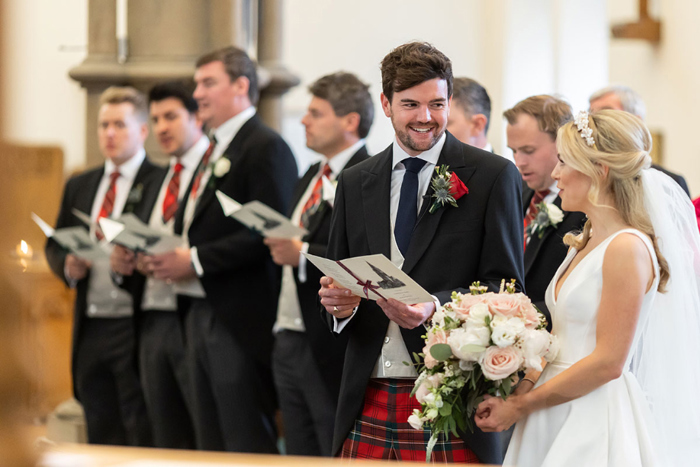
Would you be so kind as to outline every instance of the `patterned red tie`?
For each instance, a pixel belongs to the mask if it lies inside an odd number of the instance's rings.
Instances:
[[[184,166],[178,162],[173,168],[173,172],[166,191],[162,207],[162,220],[165,225],[174,215],[178,208],[179,204],[178,200],[180,184],[180,173]]]
[[[115,199],[116,199],[116,180],[121,174],[116,170],[110,174],[110,182],[98,215],[98,219],[110,217],[113,211]],[[101,240],[105,237],[98,225],[95,232],[97,239]]]
[[[535,218],[538,211],[537,204],[540,204],[544,199],[550,192],[549,188],[544,190],[535,192],[530,202],[526,215],[524,219],[524,248],[526,248],[528,236],[527,232],[527,228],[532,222]]]
[[[201,182],[201,180],[206,170],[215,146],[216,146],[216,138],[212,137],[210,144],[202,159],[198,170],[197,170],[190,194],[191,199],[195,201]]]
[[[322,170],[321,175],[317,180],[308,199],[303,208],[301,214],[300,225],[303,227],[308,227],[309,218],[313,214],[320,204],[321,200],[323,183],[322,179],[324,175],[327,179],[331,176],[332,172],[328,164],[325,164]]]

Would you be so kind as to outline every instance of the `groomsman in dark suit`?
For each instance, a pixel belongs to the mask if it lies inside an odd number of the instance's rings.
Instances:
[[[138,327],[139,366],[146,404],[153,427],[154,445],[161,448],[192,449],[196,447],[192,417],[191,387],[186,362],[182,327],[177,311],[177,297],[174,284],[140,273],[137,269],[144,264],[132,251],[116,245],[111,256],[113,270],[123,276],[123,286],[132,294]],[[151,207],[149,226],[166,234],[173,234],[175,214],[189,184],[209,144],[209,140],[202,132],[202,124],[197,114],[198,106],[190,87],[180,82],[169,82],[155,85],[149,92],[150,114],[153,130],[163,152],[170,155],[169,169],[160,183],[158,195]]]
[[[592,94],[589,99],[589,109],[591,112],[604,109],[622,110],[631,113],[644,121],[646,116],[646,107],[640,95],[630,88],[626,86],[618,85],[613,85],[601,89]],[[688,195],[690,197],[689,189],[686,181],[682,175],[667,170],[656,164],[652,164],[652,167],[664,173],[674,179]]]
[[[343,172],[339,178],[332,219],[328,258],[338,259],[371,254],[383,254],[443,303],[450,300],[452,290],[461,290],[478,280],[496,290],[502,279],[514,279],[522,285],[522,250],[521,182],[515,166],[504,159],[461,143],[445,130],[452,96],[452,69],[450,60],[428,43],[409,43],[395,49],[382,60],[382,108],[396,131],[395,141],[381,153]],[[405,421],[418,404],[410,395],[417,375],[414,367],[402,364],[424,348],[425,324],[436,309],[436,302],[407,305],[394,300],[367,301],[352,295],[324,276],[320,293],[330,326],[338,333],[347,333],[349,338],[344,367],[334,434],[333,453],[345,457],[410,459],[423,461],[429,432],[417,432]],[[438,461],[501,463],[504,450],[501,438],[478,432],[463,434],[463,438],[440,439],[432,455]],[[447,166],[466,186],[469,191],[457,200],[458,206],[445,205],[432,213],[428,212],[433,201],[430,183],[436,167]]]
[[[46,244],[47,259],[54,273],[71,287],[77,287],[72,350],[72,371],[75,396],[83,405],[87,424],[88,442],[98,444],[151,446],[151,431],[138,374],[135,343],[132,299],[130,295],[113,284],[108,258],[90,263],[67,252],[51,239]],[[131,212],[147,222],[164,171],[148,162],[143,146],[148,133],[146,100],[144,96],[133,88],[110,87],[101,95],[98,117],[98,137],[100,149],[106,160],[104,166],[85,172],[70,179],[66,185],[56,228],[82,225],[71,210],[76,209],[89,215],[94,222],[103,217],[117,218],[123,213]],[[109,249],[99,228],[90,231],[109,253]]]
[[[265,239],[276,264],[283,266],[282,286],[275,325],[276,339],[273,354],[273,369],[285,430],[286,452],[293,455],[330,456],[334,422],[347,336],[334,337],[318,314],[318,285],[322,275],[300,252],[307,252],[325,258],[329,235],[334,191],[332,184],[344,168],[348,168],[368,158],[364,139],[368,134],[374,117],[374,107],[367,87],[354,74],[340,72],[319,78],[309,88],[312,98],[302,122],[306,129],[307,146],[323,156],[323,160],[311,166],[297,185],[288,214],[292,221],[305,227],[310,232],[301,239]]]
[[[573,119],[571,105],[560,99],[546,95],[528,97],[503,113],[507,121],[507,140],[509,148],[513,151],[515,162],[527,186],[523,193],[522,201],[525,233],[523,241],[525,250],[524,261],[526,290],[533,303],[546,315],[551,331],[551,317],[544,300],[546,290],[551,279],[567,254],[568,248],[563,242],[563,238],[566,233],[582,229],[586,219],[584,214],[579,212],[563,212],[563,219],[557,219],[550,209],[549,224],[537,223],[544,215],[538,216],[540,202],[555,206],[560,212],[561,203],[556,182],[552,179],[551,174],[558,162],[556,139],[558,127]]]
[[[255,63],[240,49],[229,47],[202,56],[196,63],[194,97],[199,105],[199,116],[211,132],[211,143],[192,181],[175,218],[175,233],[185,236],[189,246],[146,259],[145,268],[153,273],[155,278],[179,282],[178,310],[184,315],[187,356],[193,390],[193,412],[198,449],[269,453],[277,452],[274,418],[276,403],[271,367],[273,339],[272,328],[275,320],[281,275],[261,237],[224,213],[215,194],[218,189],[241,204],[257,200],[280,212],[287,212],[297,178],[296,163],[289,147],[280,136],[261,122],[254,107],[258,97],[257,73]]]

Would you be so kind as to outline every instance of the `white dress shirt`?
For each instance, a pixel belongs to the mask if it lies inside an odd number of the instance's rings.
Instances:
[[[371,375],[374,378],[414,378],[418,376],[415,367],[404,365],[403,362],[412,363],[412,359],[404,343],[399,326],[395,322],[390,321],[381,351]],[[401,161],[410,156],[403,150],[395,138],[392,149],[393,154],[391,179],[390,198],[391,262],[399,268],[403,266],[404,258],[399,249],[394,236],[394,229],[400,198],[401,187],[406,169]],[[420,212],[423,200],[423,196],[427,191],[431,180],[435,172],[435,168],[446,139],[444,133],[440,140],[430,149],[414,157],[427,161],[418,174],[417,207],[417,213]],[[342,320],[335,320],[335,331],[340,333],[354,315],[350,317]]]
[[[135,155],[118,167],[109,158],[105,162],[105,169],[94,199],[91,212],[91,220],[97,221],[104,199],[110,184],[110,176],[115,170],[119,170],[120,176],[116,179],[115,186],[115,198],[111,218],[118,218],[121,214],[125,205],[134,180],[145,158],[145,151],[142,147]]]
[[[306,331],[303,321],[296,288],[296,284],[293,274],[293,266],[285,265],[282,270],[283,274],[280,295],[278,302],[277,320],[273,328],[274,332],[285,329],[301,332]],[[301,221],[302,211],[312,193],[314,187],[322,174],[324,167],[327,163],[331,171],[329,181],[335,181],[338,175],[352,157],[365,143],[364,139],[361,140],[337,154],[330,159],[324,157],[321,161],[318,171],[311,180],[295,208],[291,217],[292,223],[299,225]],[[306,282],[306,258],[302,253],[308,252],[309,244],[304,242],[299,256],[298,277],[301,283]]]
[[[212,168],[216,162],[221,157],[232,141],[242,126],[255,115],[256,111],[255,107],[251,106],[225,122],[214,130],[214,136],[217,142],[210,157],[209,162],[200,182],[198,192],[193,202],[191,195],[187,197],[185,210],[183,235],[186,239],[192,222],[197,201],[204,190],[211,176]],[[190,249],[192,262],[197,275],[200,277],[204,274],[203,268],[198,258],[196,246]]]
[[[169,170],[163,182],[149,222],[149,226],[162,232],[169,234],[173,233],[175,219],[174,215],[165,225],[163,221],[163,204],[175,166],[178,162],[183,166],[180,172],[180,180],[178,196],[178,201],[182,201],[187,188],[202,157],[208,148],[209,142],[207,136],[203,136],[179,158],[171,157]],[[173,284],[148,276],[146,282],[142,302],[142,310],[154,310],[173,311],[177,309],[176,296]]]

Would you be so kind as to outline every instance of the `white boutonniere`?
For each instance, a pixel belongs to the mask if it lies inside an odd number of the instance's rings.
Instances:
[[[215,163],[212,171],[213,175],[217,178],[221,178],[229,172],[231,165],[231,163],[229,159],[225,157],[220,157]]]
[[[532,235],[537,234],[541,239],[545,231],[549,226],[556,228],[562,221],[564,217],[562,210],[552,203],[545,203],[543,202],[536,205],[538,210],[534,220],[530,224],[527,229],[527,233],[530,238]]]

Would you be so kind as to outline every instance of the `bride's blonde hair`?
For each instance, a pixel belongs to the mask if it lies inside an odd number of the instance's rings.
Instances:
[[[660,272],[659,291],[664,291],[669,278],[669,271],[667,263],[660,251],[651,221],[645,207],[641,171],[651,166],[650,152],[652,145],[651,135],[641,119],[624,111],[610,110],[603,110],[588,115],[588,125],[591,130],[594,145],[589,146],[574,122],[567,123],[558,130],[557,147],[562,161],[576,170],[591,178],[591,187],[587,197],[594,205],[598,205],[599,194],[607,191],[611,193],[615,207],[625,223],[649,236],[652,241],[659,265]],[[579,250],[585,247],[590,238],[591,223],[588,219],[581,234],[568,233],[564,238],[564,243]],[[606,177],[604,167],[609,169]]]

